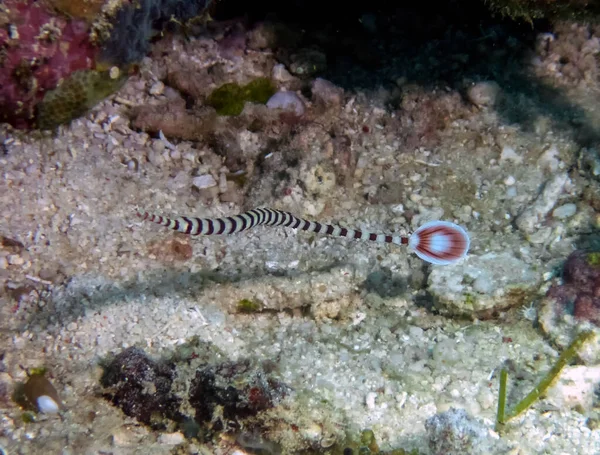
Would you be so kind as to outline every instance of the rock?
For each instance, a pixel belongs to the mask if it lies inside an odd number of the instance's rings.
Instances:
[[[328,107],[339,107],[343,100],[343,90],[327,80],[320,78],[316,78],[312,85],[312,96],[314,101]]]
[[[165,89],[165,85],[162,81],[158,81],[153,84],[149,90],[150,95],[157,96],[159,96],[163,94]]]
[[[194,186],[199,189],[203,189],[215,187],[217,186],[217,183],[213,176],[209,174],[204,174],[193,178],[192,182],[193,186]]]
[[[489,107],[494,105],[501,90],[499,85],[493,81],[484,81],[472,85],[467,91],[467,97],[470,102],[479,107]]]
[[[559,167],[560,162],[558,156],[559,156],[559,152],[556,146],[552,145],[540,156],[537,162],[540,168],[553,173],[557,171]]]
[[[309,193],[322,195],[329,194],[333,191],[336,186],[336,177],[334,172],[320,165],[317,165],[301,174],[301,178]]]
[[[0,405],[7,408],[11,402],[11,397],[13,396],[15,387],[15,382],[13,378],[9,374],[5,372],[0,372]]]
[[[596,178],[600,176],[600,154],[598,150],[594,148],[588,148],[590,149],[583,148],[581,155],[581,160],[584,168],[588,169],[591,173]]]
[[[304,103],[301,99],[295,92],[287,91],[278,91],[267,101],[266,106],[270,109],[279,109],[293,114],[299,117],[303,115],[305,111]]]
[[[7,256],[7,260],[10,265],[17,265],[15,266],[23,265],[25,261],[24,260],[20,255],[15,254],[13,255],[9,255]]]
[[[565,348],[570,344],[574,336],[582,330],[593,330],[597,335],[594,340],[587,343],[583,349],[579,351],[579,356],[586,365],[597,365],[600,361],[600,252],[591,252],[583,250],[578,250],[569,255],[563,266],[561,282],[557,282],[550,287],[539,307],[538,320],[541,328],[552,340],[558,346]]]
[[[302,48],[295,54],[291,56],[292,63],[290,65],[290,70],[292,74],[307,77],[316,74],[325,70],[327,66],[327,59],[325,54],[319,50],[310,48]]]
[[[377,393],[375,392],[370,392],[366,394],[365,403],[366,405],[369,410],[374,410],[376,407],[376,403]]]
[[[499,311],[521,304],[536,292],[538,284],[541,280],[541,275],[524,262],[508,253],[488,253],[481,256],[470,255],[462,262],[451,267],[444,267],[434,268],[429,277],[428,284],[428,289],[435,299],[435,304],[442,313],[475,317],[489,317],[495,311]]]
[[[595,366],[591,367],[582,365],[576,366],[568,366],[564,368],[555,384],[547,391],[545,400],[560,409],[569,409],[578,408],[586,411],[590,411],[594,405],[595,391],[598,383],[600,383],[600,366]]]
[[[291,74],[289,72],[285,67],[285,65],[281,64],[275,64],[272,70],[272,78],[277,81],[282,83],[289,82],[296,78]]]
[[[552,216],[557,219],[565,219],[571,217],[576,214],[577,210],[577,205],[573,203],[569,203],[558,207],[552,211]]]
[[[262,310],[273,310],[279,312],[286,310],[296,310],[308,307],[317,320],[325,311],[330,314],[333,309],[331,305],[337,306],[337,317],[345,316],[355,302],[357,294],[356,290],[358,285],[364,279],[353,267],[334,267],[329,272],[313,273],[301,273],[290,277],[270,275],[247,282],[224,284],[217,290],[207,290],[207,297],[215,299],[219,298],[228,305],[227,310],[231,312],[238,312],[237,305],[240,299],[250,298],[262,302]],[[271,270],[280,270],[298,267],[298,263],[285,263],[278,267],[272,267]]]
[[[541,193],[533,202],[516,220],[517,227],[525,234],[531,234],[539,227],[539,223],[545,218],[555,205],[563,189],[569,178],[567,172],[556,175],[546,182]]]
[[[226,430],[230,429],[231,423],[250,416],[254,416],[260,412],[273,407],[287,395],[290,389],[284,384],[269,376],[262,366],[254,363],[246,358],[236,362],[225,362],[220,364],[204,366],[196,370],[196,374],[189,387],[189,403],[195,411],[195,421],[201,424],[209,422],[220,426]]]
[[[511,186],[515,184],[516,183],[516,179],[511,174],[504,179],[504,184],[508,186]]]
[[[149,149],[148,152],[147,156],[148,160],[152,165],[156,167],[160,167],[163,163],[164,164],[165,160],[162,154],[153,149]]]
[[[139,445],[140,436],[132,430],[128,428],[119,428],[113,432],[112,437],[112,443],[114,447],[120,448],[131,447]]]
[[[164,362],[156,362],[151,359],[140,349],[132,347],[121,352],[106,366],[100,382],[105,389],[103,396],[116,406],[122,409],[125,414],[134,418],[143,423],[150,425],[159,424],[159,420],[166,419],[181,421],[181,416],[179,410],[181,399],[171,392],[171,387],[175,374],[174,365]]]
[[[255,28],[248,33],[248,48],[256,50],[260,50],[275,46],[277,42],[277,31],[275,26],[270,23],[264,22],[258,24]]]
[[[462,409],[451,408],[447,411],[428,418],[425,423],[429,447],[434,454],[455,455],[463,454],[480,455],[504,454],[508,453],[505,444],[497,435],[490,431],[486,425],[469,415]]]
[[[185,436],[180,432],[175,432],[173,433],[165,433],[161,434],[158,438],[158,443],[165,445],[177,445],[181,444],[185,442]]]
[[[518,164],[522,163],[523,162],[523,158],[516,153],[516,152],[513,147],[508,146],[504,146],[501,152],[500,159],[500,163],[507,162],[512,162]]]

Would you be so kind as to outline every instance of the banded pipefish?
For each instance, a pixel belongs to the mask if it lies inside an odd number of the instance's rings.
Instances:
[[[335,225],[325,224],[300,218],[288,212],[269,208],[255,208],[237,215],[220,218],[179,217],[171,218],[146,212],[137,212],[141,218],[179,232],[191,235],[229,235],[237,233],[259,226],[283,227],[328,235],[353,239],[361,239],[381,243],[388,243],[408,246],[417,256],[426,261],[438,265],[446,265],[454,263],[465,257],[469,249],[470,239],[465,229],[458,225],[445,221],[431,221],[421,226],[414,232],[408,236],[375,233],[347,228]]]

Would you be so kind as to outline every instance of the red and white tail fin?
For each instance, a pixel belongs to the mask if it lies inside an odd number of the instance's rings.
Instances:
[[[444,265],[451,264],[465,257],[469,249],[470,241],[468,234],[463,228],[453,223],[442,221],[431,221],[418,228],[410,237],[408,244],[420,258],[428,262],[439,265]]]

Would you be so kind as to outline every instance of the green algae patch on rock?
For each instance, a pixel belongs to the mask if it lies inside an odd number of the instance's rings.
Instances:
[[[46,93],[38,107],[37,118],[37,124],[40,129],[47,130],[52,130],[58,127],[84,115],[98,103],[118,90],[125,82],[127,78],[127,73],[115,68],[105,71],[75,71],[56,88]]]
[[[586,261],[590,266],[595,267],[600,267],[600,252],[590,252],[592,253],[588,253],[586,257]]]
[[[238,312],[242,313],[249,314],[260,312],[262,308],[262,304],[255,300],[246,299],[242,299],[237,303],[237,308]]]
[[[541,274],[535,270],[530,265],[508,253],[488,253],[480,256],[471,254],[465,261],[453,266],[433,268],[428,280],[428,290],[433,297],[437,309],[442,313],[447,315],[480,318],[490,318],[497,312],[528,303],[537,293],[538,286],[542,279]]]
[[[222,85],[213,91],[206,99],[206,104],[214,108],[219,115],[230,116],[240,115],[246,102],[250,102],[260,104],[265,104],[268,100],[277,90],[273,82],[267,78],[258,78],[243,86],[236,83],[227,83]]]

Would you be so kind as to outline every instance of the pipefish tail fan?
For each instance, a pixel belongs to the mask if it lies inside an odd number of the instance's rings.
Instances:
[[[465,257],[470,247],[470,239],[467,233],[461,226],[445,221],[431,221],[418,228],[409,238],[408,246],[422,259],[428,262],[438,265],[446,265],[451,264]]]
[[[190,235],[228,235],[247,230],[259,225],[270,226],[278,226],[346,238],[367,240],[380,243],[391,243],[399,245],[407,245],[422,259],[428,262],[439,265],[446,265],[456,262],[465,256],[469,248],[470,241],[467,232],[461,227],[450,222],[436,221],[427,223],[409,237],[405,236],[374,233],[306,220],[284,211],[267,208],[256,208],[240,214],[222,218],[207,218],[185,217],[170,218],[146,212],[137,212],[138,216],[144,219],[176,231]]]

